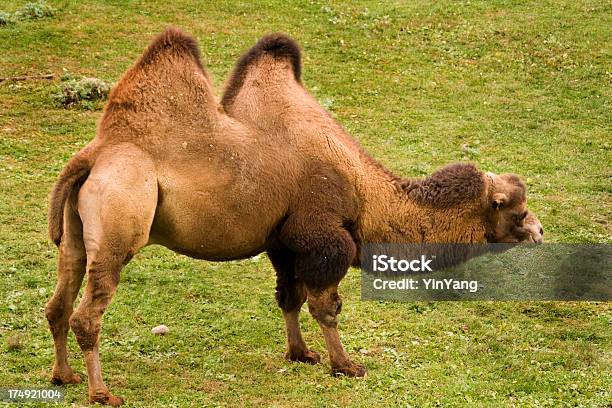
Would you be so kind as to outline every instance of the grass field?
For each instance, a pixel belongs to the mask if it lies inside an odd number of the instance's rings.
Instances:
[[[267,31],[284,31],[294,36],[303,47],[305,85],[371,153],[390,168],[403,175],[424,175],[447,163],[470,159],[491,172],[519,172],[528,183],[530,206],[540,217],[549,242],[612,242],[611,51],[612,5],[607,1],[485,1],[338,2],[268,0],[259,2],[114,1],[49,1],[56,14],[51,18],[18,21],[0,29],[0,76],[71,73],[115,82],[140,54],[150,39],[168,24],[179,25],[197,38],[220,95],[223,81],[239,55]],[[392,303],[359,301],[359,271],[352,270],[341,286],[344,299],[340,333],[349,352],[369,369],[369,377],[360,380],[330,377],[329,362],[316,366],[285,362],[282,316],[274,301],[274,273],[265,255],[257,259],[218,264],[192,260],[159,247],[148,247],[124,269],[118,292],[104,319],[101,344],[103,370],[109,389],[126,398],[127,406],[271,406],[556,407],[560,406],[605,407],[612,402],[612,310],[609,303],[540,302]],[[0,386],[47,386],[53,359],[52,340],[42,310],[55,285],[57,250],[46,236],[47,194],[65,162],[93,137],[102,106],[91,109],[62,109],[51,100],[60,81],[0,82]],[[302,316],[305,338],[316,351],[325,351],[322,336],[308,312]],[[65,406],[87,404],[86,384],[68,387]],[[84,374],[81,352],[70,335],[72,366]],[[149,329],[163,323],[170,327],[170,335],[154,338]],[[15,12],[25,1],[1,1],[0,11]],[[8,338],[21,343],[9,348]]]

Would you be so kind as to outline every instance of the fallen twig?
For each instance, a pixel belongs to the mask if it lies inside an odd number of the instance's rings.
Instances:
[[[28,80],[45,79],[52,79],[54,78],[54,74],[46,74],[42,75],[23,76],[9,77],[0,77],[0,82],[7,81],[24,81]]]

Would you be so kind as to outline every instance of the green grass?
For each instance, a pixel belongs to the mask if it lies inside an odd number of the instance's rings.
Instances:
[[[612,7],[607,1],[491,1],[335,2],[266,0],[257,3],[222,1],[207,4],[179,0],[151,2],[119,1],[48,1],[55,10],[54,18],[19,22],[0,28],[0,76],[70,73],[115,82],[140,54],[149,40],[169,24],[179,25],[199,38],[203,57],[219,88],[238,56],[268,30],[291,33],[304,47],[304,83],[370,152],[390,168],[404,175],[422,175],[450,162],[470,159],[489,171],[520,173],[528,183],[530,207],[540,216],[550,242],[611,242],[611,147],[610,34]],[[117,295],[105,316],[101,340],[103,371],[109,388],[127,399],[128,406],[379,406],[604,407],[612,401],[612,313],[609,303],[495,302],[380,303],[359,301],[359,273],[353,269],[341,287],[345,302],[341,322],[341,335],[349,352],[369,368],[369,377],[359,380],[330,377],[328,361],[318,367],[285,362],[282,316],[273,299],[274,273],[267,258],[219,264],[191,260],[157,246],[144,249],[124,270]],[[57,251],[46,236],[47,194],[66,160],[93,137],[101,110],[62,109],[52,102],[58,81],[0,82],[0,386],[42,386],[48,384],[52,360],[52,341],[42,310],[54,287]],[[313,349],[324,351],[323,340],[312,318],[303,313],[304,335]],[[87,405],[85,384],[68,387],[66,405]],[[71,334],[70,349],[74,368],[84,373],[82,356]],[[149,329],[163,323],[171,328],[168,337],[153,337]],[[0,8],[12,14],[26,2],[7,0]],[[21,335],[23,347],[9,351],[8,336]]]

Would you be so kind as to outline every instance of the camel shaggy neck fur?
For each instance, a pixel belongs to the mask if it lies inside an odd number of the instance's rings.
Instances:
[[[118,406],[123,400],[109,392],[102,378],[99,354],[99,335],[102,315],[110,303],[118,285],[122,268],[145,245],[159,244],[192,257],[216,261],[244,258],[266,251],[277,274],[276,298],[282,311],[287,331],[287,359],[318,364],[320,355],[306,346],[299,329],[299,313],[304,302],[322,330],[333,371],[351,376],[365,376],[365,368],[351,360],[341,343],[336,323],[342,304],[337,287],[358,254],[360,242],[518,242],[534,239],[538,219],[526,212],[524,186],[514,175],[488,176],[469,164],[449,166],[425,179],[404,179],[396,177],[368,155],[318,104],[301,85],[299,47],[282,34],[265,38],[240,60],[219,106],[194,39],[174,28],[158,36],[112,90],[94,139],[66,164],[52,193],[49,208],[49,233],[59,247],[58,284],[45,310],[54,339],[55,357],[52,378],[57,385],[81,381],[67,362],[67,331],[71,327],[83,352],[87,368],[89,397],[93,401]],[[88,283],[76,311],[72,308],[86,271]]]

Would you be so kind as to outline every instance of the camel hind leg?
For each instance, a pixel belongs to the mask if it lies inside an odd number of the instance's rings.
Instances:
[[[50,326],[54,341],[55,360],[52,373],[52,383],[59,385],[82,382],[80,376],[75,373],[68,363],[67,346],[67,338],[69,327],[69,319],[73,311],[73,304],[81,285],[86,268],[86,254],[82,234],[82,224],[80,218],[71,205],[76,197],[73,196],[66,204],[64,210],[64,236],[59,248],[58,277],[55,291],[45,308],[45,314]]]
[[[149,234],[157,203],[157,183],[154,166],[148,156],[129,146],[123,146],[121,150],[98,158],[92,172],[79,193],[78,202],[78,210],[83,223],[83,237],[87,258],[87,284],[82,298],[78,307],[70,318],[69,323],[83,352],[87,368],[89,397],[91,401],[116,406],[124,401],[110,393],[102,378],[101,365],[99,353],[99,338],[102,316],[109,304],[117,288],[122,267],[148,242]]]

